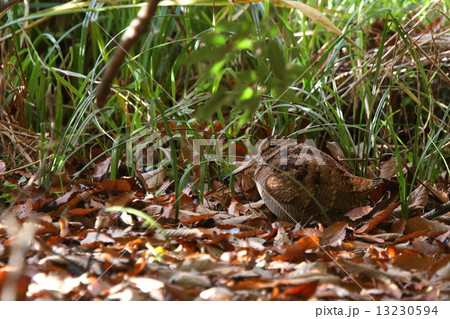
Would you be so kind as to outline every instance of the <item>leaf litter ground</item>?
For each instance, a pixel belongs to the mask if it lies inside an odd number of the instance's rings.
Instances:
[[[275,219],[261,201],[246,201],[241,183],[235,186],[238,195],[233,195],[229,186],[214,182],[215,188],[205,193],[203,205],[187,186],[181,196],[178,220],[174,218],[175,195],[167,191],[167,181],[162,179],[154,196],[143,189],[137,179],[131,178],[92,183],[79,180],[67,187],[52,189],[49,196],[38,186],[27,187],[26,196],[4,211],[0,232],[0,287],[3,295],[27,300],[448,300],[450,291],[449,212],[432,221],[423,217],[423,213],[432,209],[436,194],[448,198],[448,192],[420,185],[411,199],[412,218],[398,219],[399,202],[379,200],[377,205],[359,207],[348,213],[345,221],[336,222],[328,226],[312,223],[303,228],[298,225]],[[21,178],[17,172],[4,178],[11,180]]]

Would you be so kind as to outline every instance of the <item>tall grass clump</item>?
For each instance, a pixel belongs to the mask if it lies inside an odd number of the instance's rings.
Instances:
[[[46,2],[36,1],[28,7],[18,4],[2,13],[0,32],[2,54],[1,103],[5,111],[0,119],[5,121],[5,114],[22,114],[7,120],[18,126],[37,133],[34,150],[22,159],[29,162],[51,156],[41,181],[48,186],[53,173],[68,170],[72,179],[88,172],[94,162],[105,156],[111,157],[110,179],[135,173],[136,150],[162,142],[151,155],[157,160],[141,169],[150,171],[162,162],[178,195],[187,183],[194,183],[199,196],[231,168],[227,161],[210,164],[205,160],[200,162],[200,170],[192,166],[189,157],[193,139],[239,139],[246,137],[254,141],[271,134],[283,134],[303,140],[311,139],[323,150],[326,141],[336,141],[351,170],[360,175],[374,174],[381,162],[394,157],[405,217],[409,196],[418,181],[435,181],[441,174],[449,174],[449,125],[448,68],[442,55],[448,42],[448,8],[445,3],[430,1],[418,4],[412,1],[354,1],[305,2],[315,10],[301,10],[285,2],[260,1],[231,5],[227,2],[194,2],[188,6],[174,5],[160,6],[148,33],[134,45],[116,76],[108,103],[99,109],[95,102],[95,92],[117,42],[139,10],[140,4],[134,1],[66,3],[49,6]],[[166,148],[170,150],[170,160],[164,160]]]

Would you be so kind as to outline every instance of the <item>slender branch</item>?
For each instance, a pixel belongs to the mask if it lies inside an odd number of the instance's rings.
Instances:
[[[152,18],[155,14],[157,6],[160,0],[149,0],[147,4],[139,11],[136,18],[132,21],[128,30],[124,34],[121,40],[121,42],[116,49],[108,66],[104,73],[102,82],[97,91],[96,98],[98,107],[102,107],[106,103],[110,90],[112,82],[117,71],[120,67],[129,51],[133,45],[139,38],[143,34],[148,30]]]

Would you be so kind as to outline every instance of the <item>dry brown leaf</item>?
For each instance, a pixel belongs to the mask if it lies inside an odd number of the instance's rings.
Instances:
[[[412,244],[412,247],[419,252],[423,254],[428,256],[432,256],[437,253],[442,252],[442,248],[437,245],[433,245],[427,242],[428,241],[428,237],[425,236],[421,237],[415,238]]]
[[[261,229],[260,230],[246,231],[242,231],[234,235],[236,237],[240,239],[250,238],[251,237],[257,237],[266,234],[266,231],[265,231]]]
[[[28,198],[28,199],[21,200],[19,203],[14,206],[13,211],[17,217],[21,218],[25,218],[29,216],[32,211],[33,207],[33,203],[32,199]]]
[[[273,260],[292,261],[297,260],[302,260],[306,251],[310,249],[313,249],[317,247],[319,243],[318,237],[314,236],[310,237],[302,237],[297,241],[287,247],[284,254],[274,257]]]
[[[350,274],[355,274],[361,277],[365,277],[369,279],[376,280],[380,281],[384,283],[390,283],[394,278],[390,274],[383,271],[377,270],[374,266],[370,266],[366,263],[364,264],[351,262],[344,259],[339,259],[337,264],[344,266],[348,270]]]
[[[96,184],[97,189],[101,191],[116,191],[127,192],[131,190],[131,186],[129,181],[127,180],[123,180],[118,179],[114,180],[109,180],[104,182],[100,182]]]
[[[109,157],[104,160],[95,164],[92,173],[92,177],[94,181],[101,181],[101,180],[108,172],[111,160],[111,157]]]
[[[311,236],[317,236],[318,238],[322,238],[324,235],[324,231],[316,228],[301,228],[294,233],[294,237]]]
[[[436,264],[434,268],[438,268],[435,272],[433,268],[434,273],[432,277],[431,276],[431,280],[435,281],[442,280],[448,280],[450,277],[450,258],[447,257],[447,258],[443,260]]]
[[[122,211],[121,213],[120,211],[120,220],[121,220],[127,225],[134,225],[136,224],[132,214],[127,213],[126,211]],[[101,223],[105,222],[103,221],[109,222],[106,220],[102,220]]]
[[[366,234],[362,233],[364,234],[353,233],[353,236],[356,238],[362,239],[368,242],[379,243],[384,243],[385,241],[385,239],[375,235]]]
[[[206,219],[215,215],[216,214],[201,214],[203,215],[193,216],[182,222],[186,224],[193,223]]]
[[[316,291],[317,287],[319,283],[318,281],[314,281],[307,283],[298,285],[289,289],[285,290],[283,293],[287,295],[293,295],[298,296],[304,299],[308,299],[314,295]]]
[[[171,283],[180,284],[184,286],[191,287],[207,287],[211,285],[211,283],[207,276],[203,275],[186,272],[181,271],[177,271],[169,280]]]
[[[395,176],[396,175],[396,171],[397,159],[394,157],[388,160],[383,162],[380,167],[380,172],[379,177],[382,178],[389,179]]]
[[[132,283],[143,292],[148,293],[151,298],[158,301],[162,301],[164,300],[165,292],[165,286],[164,282],[155,279],[143,277],[132,277],[128,280]]]
[[[62,171],[64,172],[58,172],[51,175],[50,174],[50,179],[53,186],[60,187],[61,187],[61,185],[65,186],[70,184],[72,180],[72,179],[67,171]]]
[[[362,233],[367,232],[374,228],[375,227],[390,215],[393,211],[399,204],[399,202],[395,202],[391,204],[386,208],[386,209],[373,218],[367,223],[360,228],[355,231],[357,233]]]
[[[62,196],[54,200],[55,205],[58,206],[65,204],[73,196],[77,192],[73,189],[71,189],[71,190],[67,192]]]
[[[384,241],[393,241],[401,237],[402,236],[401,234],[393,233],[382,233],[374,235],[373,236],[373,237],[382,239]]]
[[[51,234],[55,235],[59,235],[60,231],[59,230],[56,226],[49,222],[39,219],[31,219],[33,220],[27,219],[23,224],[23,225],[28,224],[28,223],[33,224],[37,236],[38,235]]]
[[[427,256],[411,250],[402,251],[395,259],[394,263],[394,267],[395,266],[405,270],[428,270],[435,261],[433,258]]]
[[[337,222],[324,229],[323,233],[324,235],[320,240],[320,245],[325,246],[337,246],[339,245],[341,241],[345,239],[346,231],[348,224],[347,222],[343,221],[341,222]]]
[[[231,285],[231,289],[236,290],[254,290],[258,289],[261,285],[262,283],[260,279],[251,278],[245,280],[239,281],[232,286]]]
[[[226,301],[231,300],[231,299],[234,295],[234,293],[229,289],[225,287],[212,287],[201,292],[199,296],[201,298],[204,300],[215,301]]]
[[[238,216],[244,214],[249,210],[249,206],[245,206],[240,202],[233,198],[228,208],[228,213],[231,215]]]
[[[97,230],[104,228],[110,227],[113,223],[113,220],[110,213],[100,211],[100,213],[96,215],[94,227]]]
[[[196,253],[186,257],[183,262],[180,266],[179,269],[183,271],[188,271],[203,272],[212,270],[216,270],[220,268],[230,267],[229,263],[227,263],[215,260],[208,254]],[[233,268],[232,272],[238,271],[242,271],[242,269],[238,267],[239,268]],[[229,273],[226,274],[229,275]]]
[[[240,187],[245,198],[252,201],[257,201],[260,197],[260,196],[257,189],[256,184],[253,178],[253,173],[247,171],[243,173],[242,173],[240,185]]]
[[[68,202],[59,206],[55,214],[57,216],[61,216],[63,211],[68,210],[72,208],[76,208],[79,203],[83,201],[85,201],[92,195],[96,193],[94,190],[89,190],[81,193],[77,195],[72,199]]]
[[[418,187],[411,193],[410,198],[410,206],[414,207],[418,207],[419,209],[423,209],[426,205],[428,202],[428,195],[429,191],[428,190],[424,185],[421,185]],[[429,185],[429,181],[425,181],[424,183],[428,186]]]
[[[401,234],[403,234],[405,229],[406,223],[407,221],[404,219],[402,219],[396,218],[393,223],[392,222],[391,229],[392,233]]]
[[[350,220],[354,221],[363,217],[367,215],[372,209],[372,207],[368,206],[364,206],[360,207],[357,207],[351,210],[344,215],[350,219]]]
[[[69,228],[67,218],[63,217],[59,219],[60,231],[60,236],[63,237],[67,236],[69,232]]]
[[[244,223],[246,221],[252,217],[249,215],[245,215],[247,216],[241,216],[229,218],[221,220],[217,220],[218,224],[225,225],[240,225]]]
[[[420,217],[416,217],[414,218],[408,219],[406,225],[405,229],[405,233],[412,233],[419,230],[427,230],[435,232],[445,232],[449,230],[450,230],[450,226],[440,223],[436,221],[431,221]]]
[[[67,213],[72,216],[79,215],[86,215],[98,210],[101,207],[94,207],[92,208],[87,209],[81,208],[77,208],[69,210]]]
[[[404,236],[394,241],[394,245],[395,244],[402,242],[408,241],[417,237],[419,237],[428,233],[428,230],[419,230]]]
[[[99,243],[97,242],[108,243],[115,243],[115,240],[106,234],[98,232],[88,232],[85,237],[81,240],[80,239],[80,244],[83,245],[89,245],[93,243]]]
[[[124,191],[126,192],[122,192],[116,196],[113,197],[107,200],[105,207],[108,208],[114,206],[126,207],[134,198],[136,192],[132,191]]]
[[[141,175],[147,186],[149,190],[155,189],[157,187],[162,184],[165,178],[166,174],[164,167],[161,167],[155,170],[143,173],[141,173]]]
[[[446,192],[438,190],[435,188],[433,188],[433,194],[439,198],[443,203],[445,203],[449,201],[449,194]]]
[[[450,230],[446,231],[441,233],[440,235],[438,231],[437,234],[433,232],[429,235],[437,236],[435,238],[442,243],[445,243],[449,237],[450,235]]]
[[[285,247],[286,244],[290,244],[291,242],[291,240],[288,235],[286,231],[282,225],[278,225],[276,235],[274,239],[274,246],[277,247]]]

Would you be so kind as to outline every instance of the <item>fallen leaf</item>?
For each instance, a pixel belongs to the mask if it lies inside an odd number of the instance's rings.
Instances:
[[[204,300],[215,301],[226,301],[231,300],[231,298],[235,295],[232,291],[227,288],[223,287],[213,287],[208,289],[201,292],[199,296],[200,298]]]
[[[77,208],[69,210],[67,213],[72,216],[77,215],[86,215],[98,210],[101,207],[94,207],[92,208],[87,209],[81,208]]]
[[[311,237],[303,237],[299,239],[299,240],[288,246],[283,254],[275,257],[274,256],[273,260],[292,261],[296,261],[304,259],[304,255],[307,250],[316,248],[319,244],[319,240],[317,236],[313,236]]]
[[[373,218],[367,223],[360,228],[354,231],[357,233],[362,233],[367,232],[369,231],[375,227],[390,215],[393,211],[399,204],[399,202],[395,202],[391,204],[387,207],[387,208]]]
[[[425,270],[429,269],[434,262],[435,262],[433,258],[424,255],[414,251],[410,250],[406,250],[402,252],[395,258],[394,265],[395,266],[408,271],[415,270]]]
[[[324,235],[320,240],[320,245],[325,246],[338,246],[342,240],[344,240],[348,223],[344,221],[340,222],[337,222],[324,229],[323,233]]]
[[[184,221],[184,223],[189,224],[193,223],[206,219],[215,215],[216,214],[204,214],[200,215],[191,217],[188,219]]]
[[[314,281],[307,283],[298,285],[289,289],[285,290],[283,293],[287,295],[293,295],[301,297],[303,299],[308,299],[314,295],[316,291],[317,287],[319,283],[318,281]]]
[[[372,209],[372,207],[368,206],[364,206],[362,207],[357,207],[351,210],[344,215],[353,221],[354,221],[363,217],[369,213]]]

